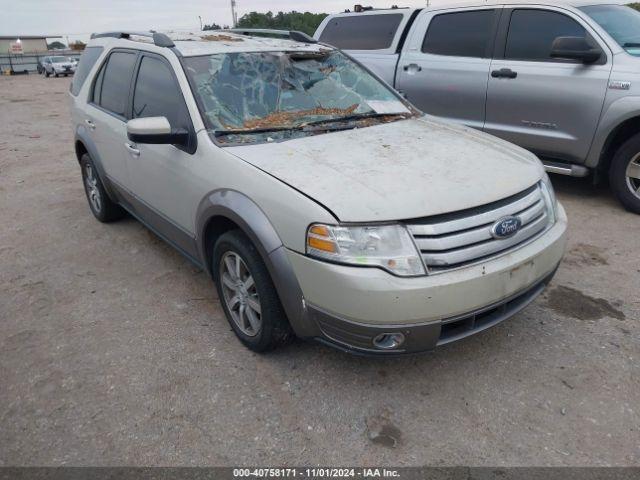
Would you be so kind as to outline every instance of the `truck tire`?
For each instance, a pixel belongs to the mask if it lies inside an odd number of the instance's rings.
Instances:
[[[610,184],[615,195],[628,211],[638,214],[640,214],[640,134],[636,134],[622,145],[617,151],[613,158],[609,174]]]
[[[221,305],[229,323],[239,340],[249,349],[256,352],[265,352],[288,344],[294,336],[276,290],[269,273],[258,251],[249,238],[241,230],[232,230],[221,235],[213,247],[212,272]]]

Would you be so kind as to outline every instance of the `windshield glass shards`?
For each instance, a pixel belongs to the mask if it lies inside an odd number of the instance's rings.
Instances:
[[[221,142],[234,143],[279,140],[325,131],[358,127],[408,117],[414,114],[390,89],[342,53],[335,51],[317,52],[268,52],[216,54],[185,59],[186,70],[207,127]]]

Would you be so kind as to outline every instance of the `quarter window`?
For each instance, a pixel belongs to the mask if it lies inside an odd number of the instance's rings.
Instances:
[[[399,26],[403,18],[403,14],[382,14],[380,15],[364,15],[335,17],[327,23],[320,36],[320,41],[345,50],[380,50],[390,48],[396,35]]]
[[[169,66],[159,59],[145,56],[141,62],[134,92],[133,105],[133,118],[162,116],[166,117],[173,129],[183,128],[188,130],[190,126],[189,115],[183,99]]]
[[[591,41],[590,37],[584,28],[578,22],[563,14],[551,11],[528,9],[520,9],[514,11],[511,17],[505,52],[505,58],[514,60],[537,61],[567,61],[552,58],[550,54],[554,40],[558,37],[584,37]]]
[[[102,69],[97,79],[94,89],[93,102],[107,110],[121,116],[125,116],[129,93],[131,79],[137,56],[135,53],[118,51],[111,54],[106,64]]]
[[[431,21],[422,46],[422,52],[439,55],[452,56],[485,58],[491,55],[489,48],[492,43],[494,36],[495,10],[479,10],[442,14],[435,16]]]
[[[103,50],[103,47],[87,47],[81,55],[78,66],[74,75],[71,91],[72,95],[77,95],[82,87],[90,71],[97,61]]]

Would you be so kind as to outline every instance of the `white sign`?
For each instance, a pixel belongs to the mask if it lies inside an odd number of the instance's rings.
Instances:
[[[10,42],[10,53],[13,54],[22,54],[24,53],[22,43],[19,41],[12,41],[14,42]]]

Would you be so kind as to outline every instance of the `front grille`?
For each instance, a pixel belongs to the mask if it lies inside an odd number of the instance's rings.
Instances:
[[[415,242],[430,273],[436,273],[467,265],[508,251],[542,233],[548,226],[549,220],[543,194],[538,184],[512,197],[480,207],[444,215],[406,222]],[[518,216],[522,225],[519,231],[511,237],[497,240],[492,234],[492,227],[497,221],[506,216]]]

